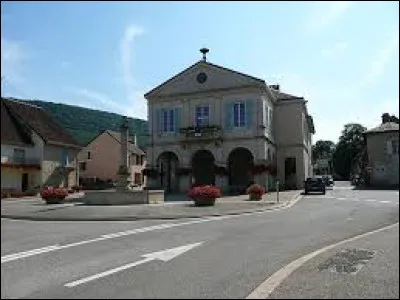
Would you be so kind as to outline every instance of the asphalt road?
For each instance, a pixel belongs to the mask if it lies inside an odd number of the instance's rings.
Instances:
[[[1,298],[245,298],[271,275],[294,260],[327,245],[397,222],[399,218],[399,200],[398,191],[353,190],[346,184],[338,183],[336,188],[329,190],[326,195],[307,195],[294,206],[285,210],[236,216],[191,220],[119,222],[42,222],[1,220]],[[334,249],[317,257],[291,274],[272,294],[273,298],[299,297],[310,298],[334,298],[338,294],[349,298],[356,297],[398,298],[399,273],[398,268],[398,227],[388,233],[372,235],[350,247],[373,248],[375,255],[356,275],[336,274],[334,279],[327,271],[315,271],[315,267],[341,249]],[[200,244],[168,261],[153,260],[101,277],[100,273],[143,260],[145,254],[195,243]],[[68,284],[93,275],[100,277],[68,288]],[[309,275],[314,279],[308,281],[307,290],[299,289],[299,284]],[[54,247],[26,253],[21,252],[50,246]],[[371,274],[378,274],[381,280],[365,275],[367,271]],[[344,280],[345,276],[352,276],[358,280]]]

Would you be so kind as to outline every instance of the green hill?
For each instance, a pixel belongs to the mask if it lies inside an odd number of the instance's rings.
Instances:
[[[26,102],[36,105],[45,109],[62,125],[84,146],[102,131],[107,129],[115,131],[119,131],[119,127],[121,123],[122,115],[114,113],[102,111],[64,104],[35,100],[23,100]],[[128,118],[130,122],[130,127],[129,131],[131,135],[136,134],[139,147],[147,147],[148,138],[148,128],[147,121],[140,119],[132,118]]]

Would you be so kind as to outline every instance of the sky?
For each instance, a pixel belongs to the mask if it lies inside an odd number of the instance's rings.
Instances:
[[[280,84],[281,91],[305,97],[308,102],[308,111],[314,118],[316,133],[313,138],[314,142],[320,139],[337,141],[345,123],[359,123],[368,128],[379,126],[383,112],[399,115],[399,5],[398,1],[360,2],[189,2],[13,2],[1,1],[1,96],[57,102],[114,112],[147,120],[147,103],[143,95],[153,88],[201,59],[200,48],[209,47],[208,61],[263,79],[269,84]]]

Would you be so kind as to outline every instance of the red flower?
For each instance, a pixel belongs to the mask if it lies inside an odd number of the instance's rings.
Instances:
[[[217,198],[221,197],[221,192],[219,187],[211,185],[203,185],[199,186],[195,186],[190,189],[187,194],[188,196],[189,197],[193,199],[203,196],[211,198]]]
[[[60,199],[64,199],[68,194],[68,192],[66,189],[57,187],[58,188],[56,188],[49,186],[43,188],[40,193],[41,197],[46,200],[52,198]]]
[[[252,196],[261,197],[264,193],[265,195],[265,188],[262,186],[258,184],[253,184],[247,188],[247,194],[254,195]]]

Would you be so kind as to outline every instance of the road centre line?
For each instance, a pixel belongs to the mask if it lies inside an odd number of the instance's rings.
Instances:
[[[234,215],[216,216],[206,217],[193,220],[185,222],[177,223],[168,223],[156,225],[108,234],[101,235],[100,237],[95,238],[72,243],[64,245],[57,244],[49,246],[16,253],[6,255],[1,257],[1,264],[41,254],[65,249],[78,246],[105,240],[131,235],[159,230],[168,229],[170,228],[202,223],[227,219],[244,216],[262,214],[270,212],[277,211],[289,208],[296,204],[302,197],[299,195],[292,201],[288,204],[281,207],[273,208],[268,210],[264,210]]]

